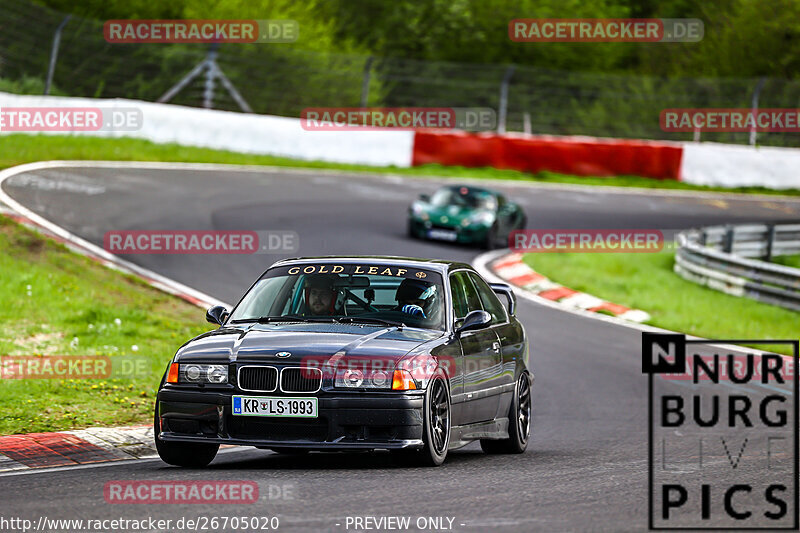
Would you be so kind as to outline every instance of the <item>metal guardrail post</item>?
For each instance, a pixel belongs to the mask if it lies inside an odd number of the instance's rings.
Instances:
[[[63,29],[72,16],[67,14],[56,29],[54,34],[46,81],[44,91],[44,95],[49,95],[54,74],[54,70],[56,65],[58,52],[60,45],[61,36]]]
[[[722,251],[726,253],[732,253],[733,248],[734,236],[734,226],[726,226],[726,229],[723,242],[723,247]]]
[[[366,61],[363,70],[363,74],[361,96],[361,107],[366,108],[368,103],[369,91],[370,80],[371,74],[371,68],[374,58],[373,56],[369,56]]]
[[[506,70],[501,83],[497,131],[498,133],[502,134],[506,132],[507,111],[508,101],[508,90],[511,78],[515,70],[515,66],[511,65]]]
[[[531,116],[529,112],[527,112],[527,111],[523,113],[523,129],[524,133],[528,135],[532,134]]]
[[[752,97],[752,101],[751,105],[754,123],[755,125],[755,116],[758,110],[760,94],[766,81],[766,77],[759,78],[759,80]],[[750,130],[749,143],[751,145],[755,145],[757,137],[757,131],[755,126]]]
[[[775,237],[775,224],[768,224],[767,227],[766,250],[765,251],[764,261],[771,261],[772,258],[773,248]]]

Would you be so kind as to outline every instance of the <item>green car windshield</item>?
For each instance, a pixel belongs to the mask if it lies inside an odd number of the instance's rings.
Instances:
[[[485,191],[474,191],[464,187],[459,190],[447,188],[439,190],[433,194],[430,203],[437,207],[441,207],[453,205],[479,209],[495,209],[497,202],[493,194]]]
[[[231,315],[230,323],[253,321],[279,322],[294,318],[299,321],[320,322],[324,321],[359,324],[398,325],[438,330],[445,329],[445,299],[441,276],[436,272],[395,265],[362,265],[321,264],[313,265],[276,267],[267,272],[247,293]]]

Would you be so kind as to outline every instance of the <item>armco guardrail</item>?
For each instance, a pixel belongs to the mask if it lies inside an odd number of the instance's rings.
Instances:
[[[718,226],[689,230],[679,234],[674,271],[686,279],[732,295],[749,298],[800,312],[800,269],[788,267],[766,262],[774,256],[800,253],[800,224],[751,224],[732,226]]]

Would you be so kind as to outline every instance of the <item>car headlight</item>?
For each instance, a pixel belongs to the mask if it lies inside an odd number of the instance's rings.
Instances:
[[[223,384],[228,382],[228,369],[227,365],[213,365],[188,363],[190,364],[179,364],[178,383],[200,383]]]
[[[412,204],[411,211],[412,215],[423,220],[428,220],[429,216],[422,206],[418,204]]]
[[[360,369],[338,369],[336,373],[335,382],[335,387],[342,388],[391,389],[391,372],[382,370],[372,370],[365,372]]]
[[[466,218],[462,223],[464,226],[481,224],[482,225],[491,225],[494,221],[494,216],[492,213],[483,211],[472,215]]]

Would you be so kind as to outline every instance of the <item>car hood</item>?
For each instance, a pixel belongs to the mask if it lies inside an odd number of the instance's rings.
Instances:
[[[338,353],[349,356],[391,358],[397,360],[424,343],[441,337],[444,332],[409,328],[399,329],[395,327],[328,324],[305,324],[245,324],[235,327],[223,327],[195,338],[181,347],[176,355],[176,360],[198,362],[208,361],[263,362],[267,361],[300,364],[305,357],[312,357],[316,359],[328,357]],[[279,352],[290,352],[289,356],[277,357]]]

